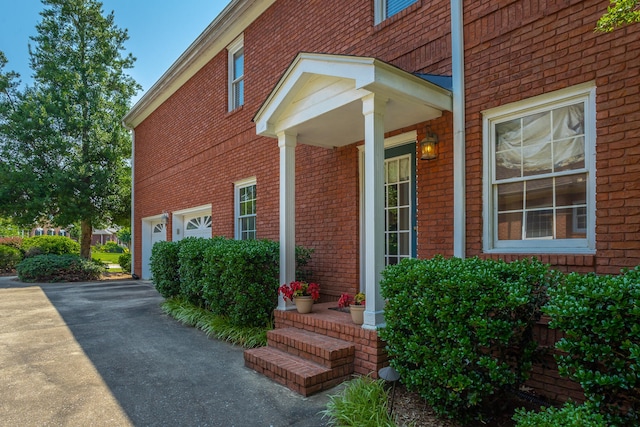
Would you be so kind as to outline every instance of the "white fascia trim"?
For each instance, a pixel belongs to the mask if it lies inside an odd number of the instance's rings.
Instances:
[[[212,204],[204,204],[206,205],[202,205],[190,208],[175,211],[171,214],[176,215],[181,215],[183,216],[188,214],[192,214],[200,212],[205,212],[210,213],[212,209]]]
[[[126,115],[123,120],[128,127],[136,127],[211,60],[221,52],[267,9],[273,4],[276,0],[232,0],[228,5],[146,93]]]

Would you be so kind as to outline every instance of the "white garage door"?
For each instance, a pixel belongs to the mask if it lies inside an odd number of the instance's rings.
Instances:
[[[166,240],[166,225],[159,222],[157,223],[152,223],[152,225],[151,246],[157,242]]]
[[[211,215],[197,215],[195,216],[185,216],[184,221],[184,237],[195,237],[212,238],[212,229],[211,231],[212,224]]]

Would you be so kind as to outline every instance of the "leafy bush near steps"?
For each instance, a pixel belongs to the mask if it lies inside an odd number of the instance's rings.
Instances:
[[[68,254],[79,255],[80,251],[80,247],[79,243],[67,237],[61,236],[36,236],[34,237],[26,238],[23,240],[21,249],[27,254],[33,253],[38,255],[43,254],[50,254],[61,255]]]
[[[172,298],[180,295],[180,289],[179,260],[178,255],[180,247],[180,242],[162,241],[154,244],[152,248],[152,252],[150,260],[150,269],[153,279],[153,283],[160,294],[165,298]]]
[[[273,310],[277,304],[277,293],[279,274],[279,242],[264,240],[238,241],[221,237],[211,239],[195,238],[187,238],[177,242],[158,242],[153,246],[151,260],[151,269],[154,284],[163,297],[168,298],[178,297],[184,299],[194,306],[208,309],[217,315],[224,316],[233,324],[240,326],[263,326],[270,321]],[[306,266],[309,262],[312,250],[302,248],[296,250],[297,260],[297,267]],[[305,273],[310,274],[308,267]]]
[[[438,256],[430,260],[406,259],[385,269],[381,285],[382,295],[388,300],[385,310],[386,327],[380,331],[381,338],[386,341],[391,362],[408,388],[417,391],[438,414],[465,422],[482,418],[485,410],[509,388],[515,388],[526,379],[531,368],[533,355],[537,345],[532,338],[532,328],[541,315],[540,307],[546,302],[545,289],[562,276],[536,260],[526,260],[509,263],[475,258],[461,259]]]
[[[550,300],[543,310],[551,317],[549,327],[563,330],[566,336],[555,345],[562,353],[556,356],[560,375],[569,377],[581,385],[588,401],[605,416],[608,425],[621,426],[640,426],[640,266],[617,276],[606,276],[569,274],[563,282],[549,290]]]
[[[22,259],[22,252],[18,249],[14,247],[0,244],[0,273],[13,271],[17,265]]]
[[[56,255],[48,254],[30,257],[25,259],[17,265],[16,269],[20,280],[26,282],[59,282],[63,281],[70,282],[92,280],[97,280],[105,270],[103,266],[97,263],[82,258],[77,255],[66,254],[64,255]]]
[[[566,403],[562,408],[543,408],[541,412],[530,411],[526,411],[522,409],[517,410],[513,418],[517,423],[515,427],[608,427],[602,415],[590,405],[586,404],[582,405],[577,405],[573,403]]]
[[[277,305],[277,295],[279,272],[279,243],[266,240],[224,240],[207,248],[204,255],[202,298],[213,313],[227,317],[232,324],[251,326],[263,326],[271,320],[273,310]]]

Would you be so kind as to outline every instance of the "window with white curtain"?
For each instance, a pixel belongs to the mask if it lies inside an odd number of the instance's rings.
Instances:
[[[375,20],[376,24],[377,24],[390,17],[400,12],[418,1],[419,0],[374,0],[375,10]]]
[[[486,188],[484,248],[489,251],[522,252],[561,252],[566,251],[589,252],[595,250],[595,168],[593,158],[595,147],[595,90],[589,85],[539,97],[512,105],[490,110],[484,113],[485,137],[485,176]]]

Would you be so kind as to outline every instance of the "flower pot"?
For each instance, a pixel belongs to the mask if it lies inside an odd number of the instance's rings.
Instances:
[[[302,314],[310,313],[312,311],[312,307],[314,302],[311,296],[297,296],[299,297],[294,297],[294,302],[296,306],[298,312]]]
[[[361,305],[350,305],[350,313],[354,324],[362,325],[363,323],[363,315],[365,310],[365,306]]]

